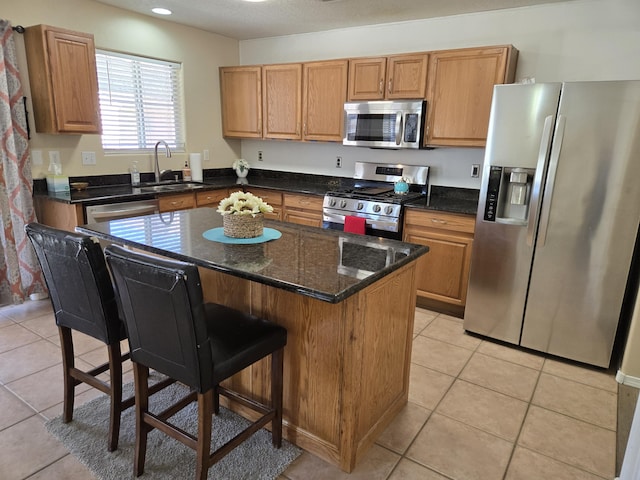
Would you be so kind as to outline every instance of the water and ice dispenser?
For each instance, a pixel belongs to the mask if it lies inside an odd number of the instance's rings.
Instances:
[[[526,224],[528,220],[530,199],[535,169],[512,167],[491,166],[489,174],[487,189],[487,195],[485,203],[484,220],[493,222],[519,224]]]

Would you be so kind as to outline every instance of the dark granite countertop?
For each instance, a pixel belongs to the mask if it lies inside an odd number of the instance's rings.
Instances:
[[[407,208],[421,209],[435,211],[439,211],[469,215],[476,215],[479,195],[479,190],[454,187],[436,186],[432,186],[430,195],[428,202],[421,200],[406,204]]]
[[[90,205],[148,199],[163,195],[170,195],[190,191],[214,190],[224,188],[239,188],[248,187],[265,188],[287,192],[309,194],[323,196],[327,191],[354,186],[355,180],[348,178],[253,169],[241,183],[231,169],[205,170],[203,182],[188,188],[159,192],[146,192],[129,184],[129,175],[110,175],[99,177],[72,177],[69,181],[87,181],[91,184],[88,190],[52,193],[46,191],[46,181],[43,189],[34,182],[35,195],[41,195],[57,201],[68,203]],[[409,208],[417,208],[472,215],[476,215],[479,190],[441,186],[432,186],[429,201],[421,200],[408,204]],[[144,173],[142,181],[152,182],[152,174]]]
[[[265,226],[282,232],[281,238],[263,243],[246,245],[226,244],[208,240],[203,237],[204,231],[222,226],[222,216],[209,207],[91,224],[77,227],[78,231],[115,243],[127,245],[180,260],[192,262],[200,266],[336,304],[429,251],[428,247],[375,237],[358,235],[275,221],[265,220]]]

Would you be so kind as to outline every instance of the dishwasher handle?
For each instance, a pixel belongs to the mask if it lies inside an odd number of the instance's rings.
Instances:
[[[119,219],[136,216],[154,213],[158,211],[158,207],[157,203],[133,206],[127,206],[123,205],[122,208],[114,209],[104,209],[106,210],[92,209],[90,212],[91,219],[96,222],[100,222]],[[89,217],[86,221],[90,221]]]

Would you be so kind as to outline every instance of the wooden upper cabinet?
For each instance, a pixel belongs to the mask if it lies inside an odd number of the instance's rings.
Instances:
[[[316,62],[303,64],[303,140],[331,141],[342,142],[344,123],[344,105],[347,95],[348,60],[343,60]]]
[[[25,29],[25,45],[29,75],[30,87],[33,103],[36,131],[42,133],[67,133],[80,134],[101,133],[101,127],[94,39],[93,35],[58,28],[45,25],[36,25]]]
[[[263,87],[263,138],[299,140],[303,137],[301,125],[302,121],[302,64],[287,64],[285,65],[267,65],[263,67],[262,75]]]
[[[262,138],[262,101],[261,88],[262,66],[239,66],[237,67],[220,67],[220,75],[222,114],[223,136],[241,138]]]
[[[385,57],[350,59],[349,64],[349,76],[348,101],[395,99],[420,99],[425,98],[427,76],[428,54],[410,54]]]
[[[386,57],[379,57],[377,58],[361,58],[349,60],[348,91],[348,101],[371,100],[383,100],[385,95],[386,61]]]
[[[427,101],[427,130],[426,145],[468,146],[485,147],[494,84],[513,83],[518,51],[511,46],[496,47],[463,49],[447,51],[437,51],[430,54],[430,64],[428,76]]]

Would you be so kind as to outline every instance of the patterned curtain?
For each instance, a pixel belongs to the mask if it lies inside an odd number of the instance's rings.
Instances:
[[[0,20],[0,305],[11,303],[22,303],[30,294],[46,292],[41,270],[24,230],[24,225],[36,220],[32,197],[33,189],[30,157],[26,128],[26,120],[22,100],[23,96],[18,71],[13,31],[8,21]]]

